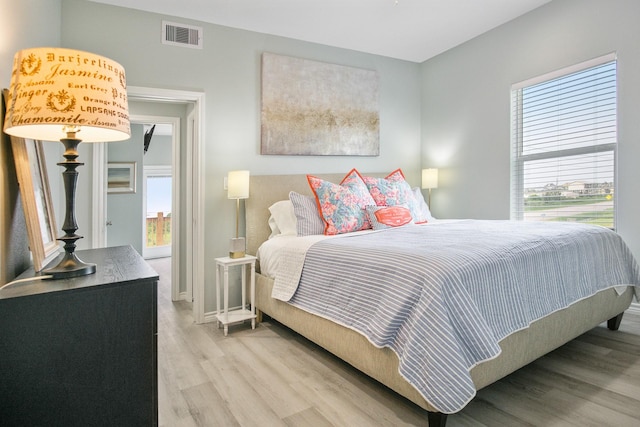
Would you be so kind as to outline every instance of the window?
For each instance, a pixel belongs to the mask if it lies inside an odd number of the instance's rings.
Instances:
[[[539,221],[567,221],[597,224],[611,228],[615,227],[615,165],[617,138],[616,121],[616,56],[609,55],[578,66],[515,85],[512,89],[512,155],[511,178],[511,218],[516,220]]]
[[[143,173],[143,206],[145,214],[143,216],[143,255],[145,259],[171,256],[172,230],[172,170],[170,166],[144,166]]]

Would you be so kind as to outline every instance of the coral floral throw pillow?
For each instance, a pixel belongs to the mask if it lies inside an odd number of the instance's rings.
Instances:
[[[311,188],[315,195],[319,211],[325,224],[324,235],[334,235],[372,228],[365,209],[369,205],[375,205],[375,202],[371,196],[367,187],[357,170],[353,168],[338,185],[307,174],[307,179]]]

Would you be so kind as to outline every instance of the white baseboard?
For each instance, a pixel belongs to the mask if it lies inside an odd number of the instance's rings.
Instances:
[[[216,312],[214,311],[212,312],[205,312],[204,315],[203,323],[208,323],[217,321],[216,314]]]
[[[217,311],[211,311],[209,312],[205,312],[204,315],[204,323],[214,322],[217,321]],[[229,307],[230,312],[232,310],[240,309],[240,305],[236,307]]]

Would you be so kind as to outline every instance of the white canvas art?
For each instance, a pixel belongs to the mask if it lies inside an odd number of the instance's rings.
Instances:
[[[261,154],[280,155],[332,155],[379,156],[379,126],[378,93],[379,80],[377,72],[373,71],[272,54],[263,52],[262,64]]]

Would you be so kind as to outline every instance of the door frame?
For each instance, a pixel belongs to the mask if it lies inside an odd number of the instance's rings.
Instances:
[[[188,299],[192,295],[194,319],[196,323],[205,323],[204,256],[204,232],[203,228],[204,210],[204,150],[205,128],[204,124],[205,94],[200,92],[129,86],[127,90],[129,100],[136,101],[161,102],[188,104],[193,105],[193,113],[187,115],[192,122],[189,126],[193,126],[192,132],[188,132],[187,139],[192,139],[192,143],[187,145],[186,167],[187,175],[187,182],[193,188],[188,188],[186,197],[188,217],[185,218],[188,231],[184,237],[186,250],[183,257],[174,257],[181,259],[181,264],[176,264],[172,256],[172,300],[176,294],[173,287],[179,289],[179,278],[180,266],[183,262],[186,271],[192,270],[186,276],[186,285],[187,291],[184,297]],[[105,215],[106,201],[106,156],[103,148],[98,148],[94,153],[94,172],[94,212],[97,218],[98,225],[94,225],[94,230],[106,229],[106,219]],[[104,231],[93,236],[105,236]],[[179,249],[172,254],[178,255]],[[180,295],[178,290],[178,300]]]

